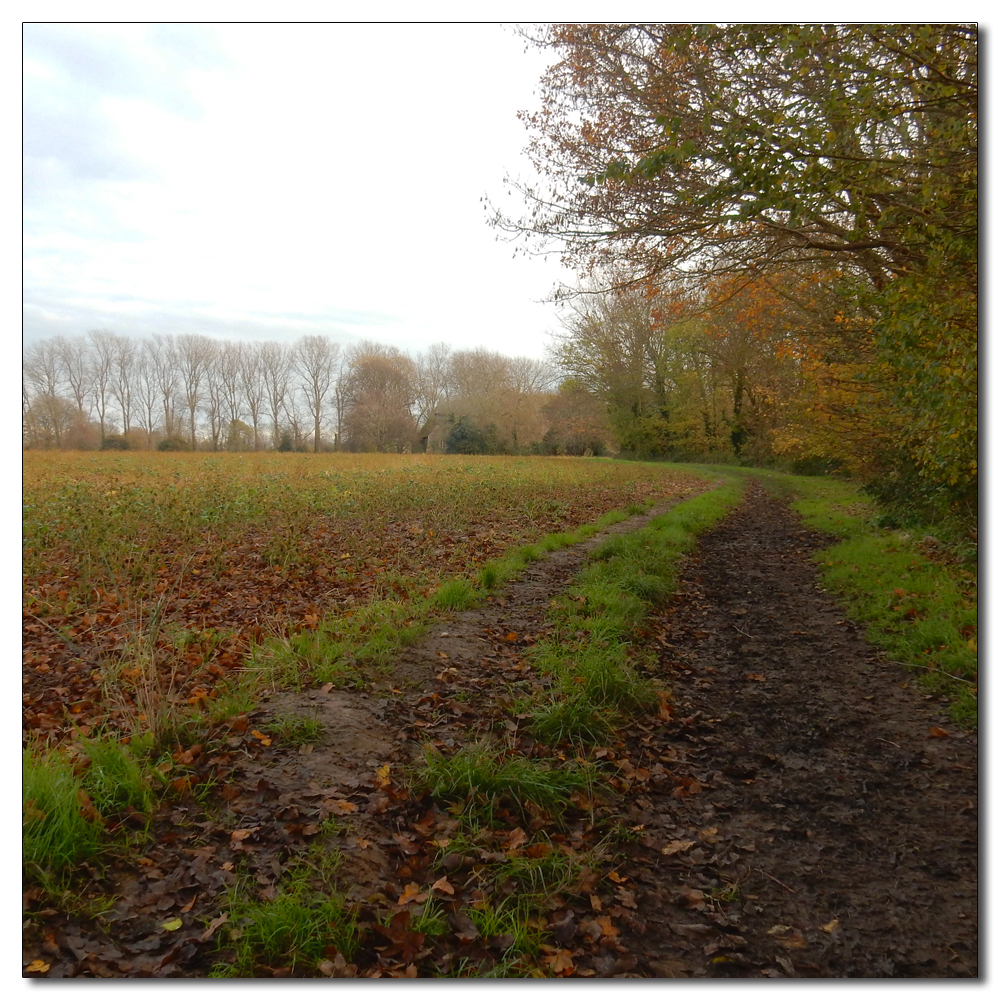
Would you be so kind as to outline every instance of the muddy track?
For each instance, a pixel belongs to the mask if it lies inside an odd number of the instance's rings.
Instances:
[[[905,675],[882,661],[819,585],[809,554],[824,541],[803,529],[785,507],[753,483],[739,508],[703,539],[685,567],[678,594],[658,613],[645,639],[658,646],[660,679],[673,690],[673,718],[635,718],[608,754],[622,794],[609,808],[622,813],[633,838],[608,872],[593,873],[586,888],[551,900],[549,926],[574,975],[642,977],[968,977],[977,975],[977,750],[975,737],[947,724],[941,703],[924,699]],[[537,684],[522,656],[548,629],[547,606],[571,581],[601,537],[641,526],[652,512],[532,564],[524,576],[476,610],[454,614],[403,653],[383,687],[363,693],[322,690],[274,694],[249,725],[281,713],[313,714],[326,724],[323,739],[300,752],[233,735],[231,754],[217,757],[219,800],[205,816],[192,803],[165,810],[143,867],[115,873],[120,904],[102,926],[58,914],[29,932],[27,954],[35,954],[42,936],[56,976],[205,976],[215,957],[200,928],[218,913],[234,864],[273,899],[290,850],[302,849],[327,816],[343,817],[350,829],[335,844],[347,857],[345,888],[360,908],[392,908],[407,883],[428,884],[440,876],[424,845],[451,818],[431,803],[409,800],[398,776],[428,742],[446,751],[484,737],[505,739],[532,753],[511,706]],[[420,976],[442,968],[443,954],[481,946],[443,943],[420,966]],[[187,914],[183,936],[161,935],[160,924],[176,911]],[[597,915],[614,931],[606,937],[594,930]],[[582,823],[576,842],[584,850],[589,838]],[[373,967],[357,974],[403,975]]]
[[[314,717],[324,724],[324,737],[306,754],[244,765],[239,776],[245,782],[265,780],[287,794],[296,790],[314,797],[322,789],[327,799],[374,786],[367,779],[386,763],[397,769],[419,758],[422,745],[433,741],[447,751],[503,728],[510,691],[526,692],[528,674],[520,655],[550,629],[546,613],[551,600],[567,588],[584,565],[590,552],[608,538],[639,529],[680,501],[674,501],[614,524],[583,542],[557,550],[530,564],[523,573],[477,608],[449,614],[445,620],[433,624],[427,634],[400,653],[386,679],[363,693],[332,689],[276,693],[264,699],[261,707],[268,715],[295,714]],[[378,811],[350,816],[356,834],[342,843],[340,848],[353,855],[350,898],[359,902],[399,890],[392,876],[395,841],[380,827]],[[384,803],[376,794],[376,810]]]
[[[643,886],[645,933],[632,937],[640,974],[677,976],[960,977],[977,976],[977,739],[946,721],[941,703],[921,696],[910,677],[880,659],[834,601],[820,589],[808,554],[824,542],[754,483],[740,508],[706,536],[685,569],[680,592],[660,616],[661,667],[676,696],[677,719],[651,742],[701,785],[697,795],[646,794],[633,811],[651,848],[635,845],[635,874]],[[662,841],[695,841],[687,850],[654,858]]]

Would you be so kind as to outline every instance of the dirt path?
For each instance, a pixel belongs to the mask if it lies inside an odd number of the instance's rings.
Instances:
[[[644,887],[646,932],[633,941],[643,974],[838,977],[961,977],[977,975],[977,740],[948,724],[938,703],[921,697],[903,673],[881,662],[832,600],[819,589],[807,553],[820,543],[758,486],[752,486],[742,507],[702,540],[698,554],[687,566],[681,592],[660,617],[662,666],[674,689],[678,719],[653,741],[702,785],[698,794],[679,797],[650,790],[634,811],[655,849],[662,840],[696,841],[690,849],[651,860],[654,851],[637,848],[634,859]]]
[[[624,813],[634,839],[608,866],[550,904],[549,924],[567,969],[584,976],[964,977],[977,975],[976,737],[957,731],[892,668],[882,664],[828,597],[818,591],[809,552],[819,541],[754,484],[740,508],[705,539],[685,570],[680,592],[658,616],[649,639],[659,644],[662,675],[675,694],[673,719],[637,718],[606,756],[619,767],[621,797],[609,807]],[[119,905],[102,924],[49,911],[27,934],[26,956],[43,947],[56,976],[205,976],[215,958],[201,928],[217,914],[235,866],[273,898],[290,853],[311,841],[323,819],[341,816],[351,829],[337,839],[362,921],[393,905],[408,883],[429,884],[441,875],[426,844],[452,821],[446,812],[400,793],[399,773],[428,742],[447,752],[489,733],[534,753],[511,707],[536,684],[521,655],[547,631],[546,608],[580,568],[596,539],[533,564],[523,578],[477,610],[456,614],[403,654],[389,684],[368,693],[312,691],[274,695],[230,742],[231,750],[201,763],[222,778],[207,812],[188,802],[164,812],[142,866],[113,873]],[[462,956],[489,957],[486,942],[469,941],[453,916],[459,943],[442,938],[400,963],[371,953],[356,973],[401,975],[416,962],[424,976]],[[266,717],[288,712],[312,714],[325,723],[325,737],[303,751],[264,746],[250,733]],[[589,849],[594,836],[583,821],[564,835],[565,848]],[[475,890],[446,865],[455,886],[454,911],[475,899]],[[177,914],[191,930],[163,935],[163,922]],[[649,518],[640,516],[610,530],[632,530]]]

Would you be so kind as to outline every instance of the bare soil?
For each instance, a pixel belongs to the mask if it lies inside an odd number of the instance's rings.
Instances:
[[[633,719],[615,746],[601,749],[618,792],[601,810],[623,817],[628,843],[549,904],[549,923],[563,975],[645,977],[975,977],[977,973],[977,739],[946,722],[943,704],[924,698],[908,676],[882,660],[819,585],[810,553],[824,542],[755,483],[738,509],[708,535],[686,563],[679,592],[657,615],[642,641],[656,644],[660,677],[673,691],[673,712]],[[28,893],[24,964],[44,957],[50,977],[201,977],[219,957],[211,922],[220,915],[226,889],[241,871],[263,899],[273,898],[289,861],[319,836],[319,824],[333,816],[346,824],[335,845],[348,856],[344,882],[363,922],[397,906],[407,884],[428,885],[446,873],[455,893],[447,902],[454,934],[434,939],[379,931],[343,975],[430,975],[496,959],[505,942],[478,941],[459,912],[478,898],[464,859],[439,855],[428,844],[454,825],[440,804],[409,796],[402,776],[425,744],[447,751],[488,735],[532,756],[554,753],[531,742],[513,708],[517,697],[539,685],[522,656],[548,629],[545,611],[582,565],[598,538],[533,563],[526,575],[478,609],[453,615],[404,652],[385,683],[365,692],[322,690],[276,694],[211,752],[193,747],[187,772],[203,794],[170,804],[156,819],[156,840],[140,862],[94,873],[93,894],[117,897],[115,908],[101,917],[67,913]],[[289,713],[311,715],[324,723],[324,736],[311,747],[266,746],[259,727],[266,719]],[[554,838],[566,852],[592,850],[599,832],[583,813]],[[316,975],[316,971],[274,968],[261,976]],[[162,925],[179,915],[184,929],[167,933]],[[651,514],[611,528],[631,531]]]

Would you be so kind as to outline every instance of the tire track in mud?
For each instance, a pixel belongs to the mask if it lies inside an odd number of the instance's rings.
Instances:
[[[642,958],[637,973],[663,976],[968,977],[977,976],[977,737],[950,724],[939,701],[922,695],[911,677],[883,661],[820,585],[810,554],[825,542],[754,482],[740,507],[702,539],[681,578],[681,590],[659,616],[662,671],[676,698],[676,718],[651,742],[662,761],[699,783],[696,795],[649,789],[633,806],[631,819],[644,830],[633,852],[634,876],[641,885],[646,931],[626,942]],[[656,853],[663,840],[692,846],[669,856]]]

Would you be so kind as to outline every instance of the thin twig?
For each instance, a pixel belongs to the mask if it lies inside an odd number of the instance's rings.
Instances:
[[[937,672],[963,683],[976,687],[978,683],[949,673],[939,668],[927,665],[920,665],[908,663],[901,661],[888,660],[887,662],[917,670],[922,670]]]
[[[903,749],[900,745],[892,741],[882,738],[875,738],[878,740],[889,744],[900,749]]]
[[[780,886],[789,892],[794,894],[795,891],[779,880],[762,869],[757,869],[760,873]]]

